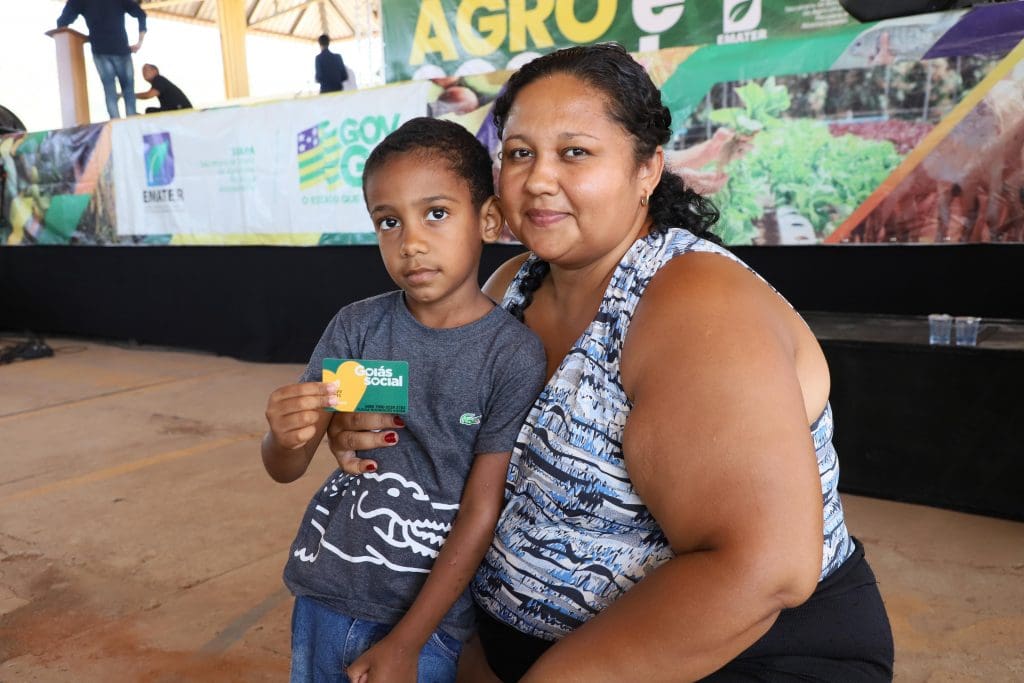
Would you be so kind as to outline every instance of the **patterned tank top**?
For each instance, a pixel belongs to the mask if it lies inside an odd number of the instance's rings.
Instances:
[[[569,351],[534,404],[514,448],[506,484],[506,502],[491,545],[473,583],[474,598],[492,616],[529,635],[553,641],[582,625],[673,555],[667,539],[633,487],[626,470],[622,452],[623,436],[631,405],[622,386],[619,367],[622,346],[636,307],[652,277],[672,258],[690,252],[713,252],[742,263],[727,251],[684,230],[675,228],[637,240],[618,264],[594,319]],[[853,551],[837,489],[839,463],[831,441],[833,426],[829,405],[811,427],[822,487],[824,531],[821,580],[833,572]],[[509,287],[502,305],[522,304],[519,284],[535,257],[530,256]]]

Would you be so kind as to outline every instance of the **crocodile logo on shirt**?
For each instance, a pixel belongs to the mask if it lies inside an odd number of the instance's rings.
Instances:
[[[475,425],[479,425],[481,422],[482,416],[478,414],[468,412],[461,415],[458,422],[462,425],[466,425],[470,426]]]
[[[342,496],[341,502],[333,514],[342,517],[336,523],[368,526],[376,538],[368,538],[365,534],[332,536],[333,543],[326,539],[326,525],[332,512],[321,505],[316,506],[317,514],[308,522],[319,533],[314,548],[303,546],[292,553],[302,562],[315,562],[322,548],[349,562],[378,564],[398,572],[428,573],[452,526],[451,521],[459,507],[458,503],[450,504],[432,501],[419,484],[393,472],[367,473],[357,477],[345,475],[330,483],[331,495]]]

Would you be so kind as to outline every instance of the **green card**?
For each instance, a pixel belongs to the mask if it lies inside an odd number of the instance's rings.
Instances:
[[[335,412],[371,412],[404,414],[408,412],[408,386],[409,372],[408,363],[404,361],[388,361],[326,358],[323,362],[322,382],[338,382],[337,405],[326,409]]]

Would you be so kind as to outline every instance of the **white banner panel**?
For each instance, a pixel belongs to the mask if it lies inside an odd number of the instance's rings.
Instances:
[[[119,235],[140,235],[336,233],[374,232],[362,201],[361,182],[363,162],[371,149],[387,134],[412,117],[427,115],[428,82],[417,82],[397,86],[276,103],[176,115],[134,117],[113,123],[113,174]]]

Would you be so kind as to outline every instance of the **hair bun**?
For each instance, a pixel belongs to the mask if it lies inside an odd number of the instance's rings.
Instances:
[[[672,118],[670,110],[666,106],[662,105],[660,115],[661,123],[664,128],[670,131],[671,129]]]

